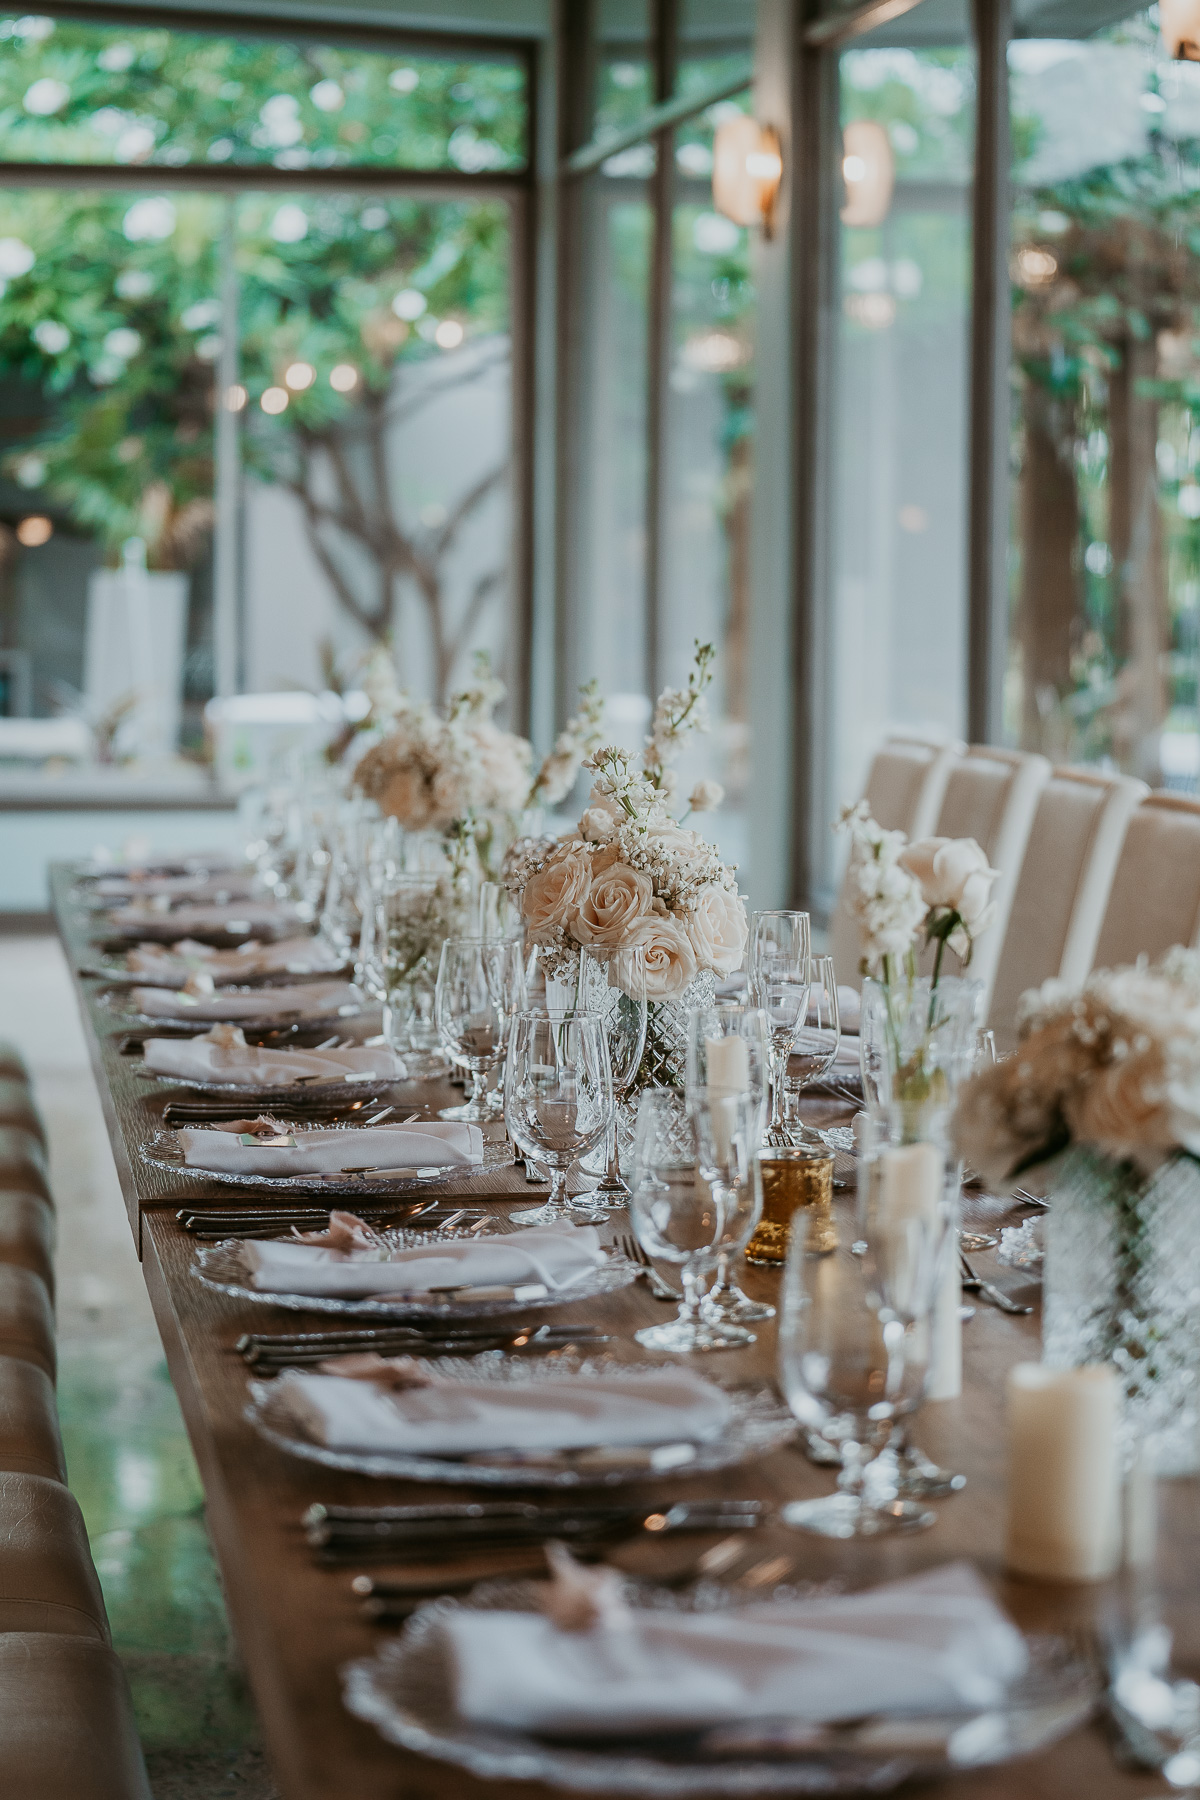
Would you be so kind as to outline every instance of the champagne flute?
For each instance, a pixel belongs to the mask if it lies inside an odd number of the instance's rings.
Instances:
[[[770,1038],[767,1017],[760,1009],[731,1004],[695,1009],[690,1017],[686,1091],[693,1106],[704,1089],[711,1096],[746,1094],[756,1116],[755,1145],[761,1142],[766,1112]],[[726,1222],[715,1279],[705,1297],[706,1316],[730,1327],[739,1342],[740,1321],[772,1318],[775,1308],[747,1297],[732,1275],[731,1259],[746,1247],[761,1215],[761,1194],[755,1200],[755,1189],[744,1187],[726,1197]]]
[[[750,1300],[732,1279],[730,1257],[745,1248],[762,1215],[762,1183],[756,1155],[762,1137],[763,1115],[760,1102],[750,1093],[709,1088],[693,1090],[689,1103],[695,1130],[700,1173],[721,1205],[722,1223],[715,1277],[702,1302],[704,1317],[728,1345],[753,1343],[755,1335],[740,1322],[747,1319],[765,1319],[774,1316],[774,1307]]]
[[[802,1090],[822,1080],[834,1064],[841,1041],[841,1025],[836,973],[832,956],[811,956],[809,963],[809,983],[806,1014],[795,1030],[785,1083],[784,1108],[785,1125],[796,1141],[827,1148],[820,1132],[805,1125],[798,1112]]]
[[[606,1170],[593,1195],[594,1203],[620,1204],[629,1199],[630,1191],[620,1172],[620,1103],[626,1099],[642,1061],[648,1018],[648,1006],[644,947],[636,946],[622,951],[618,959],[604,960],[585,949],[580,951],[578,993],[582,1007],[602,1018],[608,1043],[616,1106],[606,1142]]]
[[[601,1143],[610,1124],[614,1102],[607,1043],[601,1019],[581,1011],[560,1015],[523,1012],[514,1019],[505,1066],[505,1121],[509,1134],[521,1153],[550,1168],[551,1192],[545,1205],[512,1213],[513,1221],[527,1225],[594,1217],[589,1194],[569,1202],[566,1186],[569,1167]]]
[[[789,1406],[802,1427],[837,1447],[842,1461],[836,1495],[786,1505],[779,1516],[790,1527],[837,1539],[855,1539],[928,1528],[937,1515],[915,1503],[890,1497],[874,1500],[868,1490],[868,1469],[899,1419],[920,1405],[924,1379],[920,1334],[870,1292],[863,1260],[846,1255],[806,1256],[809,1220],[802,1211],[793,1218],[783,1279],[782,1312],[778,1336],[780,1381]],[[916,1241],[905,1236],[905,1244],[920,1265],[924,1261]],[[904,1296],[911,1301],[922,1299],[920,1285],[910,1282]],[[930,1295],[924,1294],[924,1308],[912,1325],[927,1322]]]
[[[770,1027],[772,1110],[765,1141],[770,1147],[790,1147],[794,1141],[785,1124],[783,1108],[787,1068],[795,1031],[803,1019],[807,1005],[811,936],[809,914],[799,912],[761,912],[753,916],[750,945],[749,990],[753,1003],[766,1013]]]
[[[439,1117],[481,1123],[490,1116],[484,1102],[488,1071],[504,1050],[506,1021],[490,980],[484,939],[448,938],[442,945],[435,991],[435,1017],[441,1041],[454,1062],[469,1071],[470,1087],[465,1105],[440,1110]]]
[[[487,1093],[484,1103],[489,1117],[503,1118],[503,1086],[502,1065],[513,1018],[527,1008],[525,981],[525,960],[522,940],[514,935],[495,938],[485,938],[482,947],[482,956],[489,989],[500,1016],[501,1034],[496,1058],[501,1067],[500,1087]]]
[[[633,1181],[629,1206],[630,1222],[638,1241],[650,1256],[676,1264],[681,1268],[683,1299],[678,1315],[668,1322],[639,1330],[634,1336],[644,1347],[676,1354],[733,1348],[733,1340],[713,1327],[704,1315],[699,1289],[700,1278],[715,1266],[722,1228],[721,1199],[698,1173],[695,1127],[684,1098],[675,1090],[657,1087],[644,1092],[639,1100],[635,1140]]]

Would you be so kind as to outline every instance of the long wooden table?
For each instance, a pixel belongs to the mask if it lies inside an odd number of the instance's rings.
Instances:
[[[132,1228],[171,1372],[205,1488],[208,1524],[272,1763],[284,1800],[528,1800],[547,1791],[535,1783],[479,1783],[456,1768],[398,1752],[342,1709],[338,1669],[376,1646],[380,1629],[364,1621],[350,1587],[353,1571],[316,1566],[300,1529],[301,1514],[315,1501],[350,1503],[463,1497],[464,1490],[369,1480],[324,1470],[273,1449],[244,1422],[248,1374],[233,1345],[244,1330],[296,1329],[297,1316],[215,1295],[190,1277],[195,1243],[175,1221],[179,1205],[199,1201],[237,1211],[236,1191],[159,1172],[140,1160],[140,1147],[157,1128],[171,1089],[138,1078],[137,1064],[117,1050],[124,1027],[100,998],[104,983],[77,972],[94,957],[94,917],[79,910],[68,867],[52,874],[56,913],[77,986],[94,1068]],[[959,1558],[973,1560],[1022,1628],[1052,1630],[1092,1618],[1104,1591],[1011,1581],[1003,1571],[1003,1377],[1012,1361],[1038,1356],[1038,1322],[981,1306],[964,1330],[964,1397],[924,1408],[915,1435],[930,1454],[967,1474],[966,1491],[937,1505],[938,1523],[924,1534],[848,1546],[769,1526],[754,1538],[761,1557],[778,1554],[794,1559],[789,1579],[841,1580],[857,1588]],[[1163,1792],[1161,1778],[1120,1773],[1098,1728],[1090,1725],[1046,1752],[1019,1764],[906,1788],[955,1800],[1076,1800],[1133,1800]],[[1181,1668],[1200,1664],[1200,1512],[1195,1481],[1164,1483],[1162,1568],[1166,1618],[1176,1631]],[[645,1501],[701,1492],[760,1497],[771,1504],[830,1491],[831,1478],[792,1447],[726,1476],[647,1484]],[[563,1315],[615,1333],[610,1350],[629,1359],[645,1355],[632,1340],[634,1329],[668,1315],[641,1284],[571,1309]],[[667,1574],[690,1563],[707,1541],[692,1536],[626,1547],[614,1559],[631,1572]],[[695,1359],[707,1374],[773,1379],[774,1328],[766,1324],[753,1348]],[[503,1169],[471,1185],[471,1201],[502,1214],[537,1192]],[[779,1278],[770,1271],[748,1270],[744,1285],[758,1297],[773,1298]],[[430,1101],[428,1085],[398,1088],[402,1103]]]

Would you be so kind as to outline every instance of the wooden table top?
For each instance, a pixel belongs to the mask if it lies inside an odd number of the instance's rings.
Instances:
[[[171,1372],[205,1488],[208,1525],[274,1770],[285,1800],[531,1800],[548,1791],[535,1783],[479,1782],[456,1768],[396,1751],[341,1706],[338,1671],[347,1661],[372,1653],[381,1631],[362,1619],[349,1587],[353,1571],[317,1566],[304,1540],[299,1520],[312,1502],[359,1503],[463,1497],[465,1491],[339,1474],[286,1455],[260,1439],[244,1419],[248,1373],[233,1347],[242,1331],[297,1328],[298,1316],[213,1293],[190,1276],[195,1244],[175,1222],[182,1201],[238,1207],[237,1190],[167,1175],[141,1162],[138,1148],[155,1129],[173,1090],[138,1078],[135,1063],[116,1048],[125,1027],[97,1000],[104,983],[75,973],[89,1044],[131,1224]],[[758,1555],[791,1557],[790,1580],[840,1580],[857,1589],[959,1558],[971,1559],[1022,1628],[1045,1631],[1092,1619],[1105,1591],[1008,1580],[1003,1571],[1003,1382],[1009,1364],[1039,1355],[1038,1318],[1012,1318],[983,1305],[964,1329],[964,1393],[960,1400],[927,1404],[913,1432],[927,1452],[968,1476],[964,1493],[936,1504],[938,1524],[915,1537],[844,1545],[770,1525],[755,1535]],[[1021,1764],[908,1786],[904,1791],[956,1800],[1076,1800],[1138,1800],[1163,1792],[1162,1778],[1119,1772],[1098,1727],[1090,1726]],[[1184,1672],[1200,1663],[1200,1518],[1195,1481],[1162,1484],[1164,1603]],[[638,1492],[648,1503],[704,1493],[758,1497],[772,1504],[831,1491],[831,1476],[790,1447],[727,1475],[654,1482]],[[631,1333],[670,1314],[641,1284],[570,1309],[568,1316],[614,1333],[609,1351],[631,1360],[645,1357]],[[688,1564],[708,1540],[691,1536],[624,1547],[613,1558],[632,1573],[665,1575]],[[740,1380],[774,1375],[774,1325],[765,1324],[752,1348],[693,1359],[704,1373]],[[71,900],[69,869],[52,874],[57,917],[74,971],[96,954],[87,939],[94,924]],[[496,1195],[537,1196],[506,1170],[471,1184],[471,1200],[503,1215],[511,1206]],[[742,1283],[756,1297],[774,1299],[779,1276],[750,1268]],[[403,1102],[430,1102],[427,1083],[397,1089]]]

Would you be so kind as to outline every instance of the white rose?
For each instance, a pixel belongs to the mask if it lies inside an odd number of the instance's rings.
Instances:
[[[641,946],[644,950],[647,998],[652,1001],[671,999],[681,994],[697,974],[697,958],[686,932],[674,918],[655,913],[639,921],[626,939],[626,948]],[[618,953],[616,974],[618,985],[624,985],[620,978],[620,957]]]
[[[696,783],[689,797],[689,806],[692,811],[699,812],[716,810],[722,803],[726,792],[721,784],[713,780],[706,779]]]
[[[553,934],[558,928],[569,929],[574,922],[580,906],[587,896],[591,881],[591,857],[585,852],[572,851],[559,857],[529,878],[522,892],[522,911],[534,938]]]
[[[650,878],[619,861],[619,852],[611,849],[600,852],[593,860],[591,884],[571,926],[571,935],[579,942],[603,952],[616,950],[625,942],[636,923],[650,912],[654,896]]]
[[[687,932],[701,969],[710,969],[723,977],[740,966],[748,937],[748,926],[744,904],[738,894],[716,884],[710,884],[700,890],[693,909],[686,919]]]
[[[580,818],[578,827],[580,835],[586,842],[602,843],[613,835],[617,828],[616,822],[611,813],[599,807],[589,807]]]
[[[975,937],[992,921],[988,917],[991,889],[1000,872],[990,868],[985,854],[974,839],[951,839],[934,837],[918,841],[905,849],[899,860],[920,882],[923,898],[929,908],[944,908],[958,912],[969,932]]]

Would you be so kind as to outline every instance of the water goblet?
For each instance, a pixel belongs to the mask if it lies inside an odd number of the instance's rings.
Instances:
[[[620,1105],[627,1097],[641,1065],[648,1020],[645,953],[642,946],[634,946],[607,960],[581,949],[577,994],[581,1008],[602,1018],[607,1039],[616,1105],[606,1141],[606,1170],[592,1196],[594,1204],[622,1204],[631,1192],[620,1172]]]
[[[749,993],[755,1005],[766,1013],[770,1030],[772,1094],[771,1117],[765,1140],[771,1147],[788,1147],[794,1142],[784,1120],[784,1090],[795,1031],[805,1016],[808,995],[810,950],[810,918],[805,912],[768,912],[754,914],[750,940]]]
[[[544,1205],[510,1214],[516,1224],[537,1225],[560,1220],[579,1222],[595,1216],[588,1194],[570,1202],[566,1186],[569,1167],[602,1143],[611,1120],[614,1102],[607,1043],[602,1021],[592,1014],[577,1012],[559,1015],[523,1012],[513,1020],[505,1066],[505,1122],[510,1136],[522,1154],[550,1170],[551,1192]]]
[[[799,1102],[804,1088],[816,1084],[826,1076],[836,1060],[841,1038],[841,1026],[836,974],[833,959],[828,956],[812,956],[809,962],[809,982],[806,1011],[794,1034],[785,1083],[784,1108],[785,1125],[798,1144],[826,1147],[821,1133],[804,1124],[799,1115]]]
[[[684,1297],[678,1314],[673,1320],[635,1332],[636,1341],[648,1348],[678,1354],[734,1348],[734,1340],[711,1324],[704,1312],[698,1283],[716,1264],[723,1225],[721,1198],[699,1174],[694,1123],[683,1097],[674,1089],[654,1088],[642,1093],[638,1106],[629,1217],[635,1236],[649,1255],[680,1267]]]
[[[525,962],[523,944],[519,937],[484,938],[482,945],[482,955],[487,982],[499,1014],[501,1030],[496,1060],[502,1070],[499,1086],[486,1094],[484,1102],[489,1118],[503,1118],[503,1082],[502,1065],[512,1021],[519,1013],[527,1009],[525,982]]]
[[[872,1302],[862,1260],[842,1254],[810,1258],[806,1255],[809,1221],[802,1213],[794,1219],[783,1278],[781,1318],[778,1337],[780,1382],[789,1405],[803,1428],[836,1446],[842,1459],[836,1495],[788,1504],[780,1511],[783,1522],[793,1528],[836,1539],[854,1539],[931,1527],[937,1515],[917,1504],[892,1497],[872,1498],[867,1471],[899,1418],[916,1408],[922,1396],[924,1370],[920,1363],[919,1340],[900,1317]]]
[[[505,1049],[506,1020],[489,976],[489,968],[484,939],[448,938],[442,945],[435,990],[435,1017],[441,1041],[454,1063],[468,1071],[470,1086],[466,1102],[462,1106],[442,1109],[439,1117],[481,1123],[490,1116],[484,1102],[488,1072]]]

